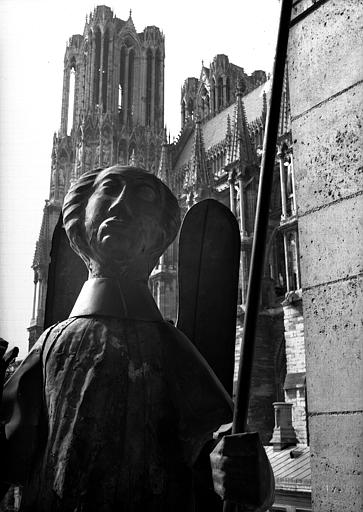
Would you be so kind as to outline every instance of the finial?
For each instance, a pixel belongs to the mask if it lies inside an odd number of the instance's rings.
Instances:
[[[132,10],[130,7],[129,18],[133,17],[132,16]]]
[[[135,148],[134,150],[133,148],[131,156],[129,160],[129,166],[133,167],[137,167],[137,161],[135,152]]]

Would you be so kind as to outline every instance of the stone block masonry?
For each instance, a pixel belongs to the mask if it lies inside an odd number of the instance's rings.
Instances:
[[[362,332],[362,270],[363,262],[361,214],[363,210],[362,149],[363,75],[362,46],[363,3],[359,0],[295,0],[293,4],[293,16],[291,25],[288,56],[293,141],[301,260],[302,296],[304,311],[306,354],[306,375],[312,471],[312,507],[314,512],[357,512],[362,510],[363,408],[362,398],[363,380],[361,348]]]

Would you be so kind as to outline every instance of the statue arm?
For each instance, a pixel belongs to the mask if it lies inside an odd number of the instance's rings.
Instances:
[[[10,364],[14,361],[18,354],[18,350],[17,346],[8,351],[7,352],[8,344],[4,339],[0,338],[0,396],[2,399],[5,378],[6,372]],[[4,453],[5,455],[6,449],[5,422],[2,421],[1,408],[1,401],[0,403],[0,415],[1,419],[0,426],[0,450],[1,460],[5,460]],[[0,482],[0,503],[3,498],[8,490],[10,486],[10,482]]]
[[[21,483],[25,480],[38,445],[41,420],[42,398],[42,385],[41,345],[39,342],[28,355],[16,371],[5,384],[2,395],[1,412],[1,460],[7,462],[0,467],[0,476],[1,488],[7,485]]]

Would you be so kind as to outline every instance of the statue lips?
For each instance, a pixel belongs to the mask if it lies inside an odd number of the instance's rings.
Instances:
[[[106,219],[99,225],[97,238],[100,240],[105,237],[109,238],[113,234],[118,235],[122,234],[122,235],[127,237],[127,235],[130,231],[130,227],[131,227],[129,219],[122,220],[114,216]]]
[[[109,218],[102,222],[100,228],[109,228],[118,230],[121,228],[123,228],[129,224],[129,221],[120,219],[114,216]]]

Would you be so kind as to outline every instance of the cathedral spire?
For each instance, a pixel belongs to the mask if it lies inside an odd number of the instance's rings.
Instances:
[[[129,17],[127,21],[126,20],[125,28],[131,29],[133,32],[137,32],[136,31],[132,17],[132,9],[130,9],[129,13]]]
[[[186,174],[184,184],[184,189],[189,193],[193,192],[194,198],[194,202],[199,199],[202,199],[206,196],[210,196],[212,187],[212,178],[209,170],[207,164],[206,154],[204,145],[203,134],[201,126],[201,121],[198,113],[195,117],[195,131],[192,155],[190,161],[189,168]]]
[[[133,167],[137,167],[138,165],[138,163],[135,152],[135,149],[133,149],[129,160],[129,166]]]
[[[168,157],[168,145],[166,128],[164,128],[164,132],[162,144],[162,145],[159,168],[157,173],[157,177],[167,185],[169,186],[169,180]]]
[[[255,150],[252,143],[249,133],[246,113],[244,104],[242,98],[244,90],[244,83],[241,77],[238,80],[236,94],[236,103],[234,115],[234,119],[232,141],[232,148],[230,162],[231,163],[239,159],[242,169],[243,168],[256,162]]]

